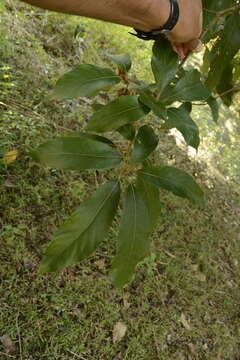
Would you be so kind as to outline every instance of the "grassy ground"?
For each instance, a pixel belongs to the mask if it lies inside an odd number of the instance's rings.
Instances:
[[[176,148],[174,138],[170,136],[160,141],[159,157],[167,163],[183,167],[196,176],[206,193],[206,206],[202,209],[197,209],[182,200],[161,192],[162,211],[157,230],[153,237],[152,254],[138,269],[135,279],[122,293],[114,289],[108,276],[116,235],[116,228],[113,228],[103,246],[91,259],[56,274],[43,276],[38,274],[38,266],[45,248],[54,230],[97,185],[98,179],[89,173],[66,173],[39,167],[23,154],[27,149],[50,137],[81,129],[89,115],[89,107],[86,100],[57,103],[50,102],[46,95],[59,74],[78,62],[92,62],[102,65],[107,63],[106,52],[118,53],[130,51],[136,63],[135,74],[143,78],[148,77],[149,48],[136,40],[127,36],[127,29],[88,20],[84,20],[36,11],[11,1],[5,1],[6,9],[0,1],[1,29],[0,55],[1,63],[0,152],[16,149],[21,152],[17,161],[0,167],[0,214],[1,237],[0,248],[1,266],[0,305],[0,359],[41,360],[79,359],[86,360],[188,360],[192,359],[219,360],[240,360],[240,301],[239,288],[240,252],[239,221],[239,188],[220,173],[220,167],[214,172],[205,162],[188,159],[182,148]],[[115,324],[121,320],[127,327],[126,334],[121,341],[113,343],[113,331]],[[73,35],[80,21],[86,31],[84,37]],[[214,153],[215,158],[221,163],[221,155]]]

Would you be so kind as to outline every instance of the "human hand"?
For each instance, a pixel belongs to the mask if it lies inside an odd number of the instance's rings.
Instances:
[[[199,52],[203,49],[203,45],[201,41],[202,40],[196,39],[194,40],[192,40],[186,43],[176,43],[171,41],[171,44],[173,49],[178,55],[180,60],[183,61],[189,53],[193,51],[195,52]]]
[[[180,60],[184,60],[185,57],[192,51],[201,51],[203,45],[199,39],[202,32],[202,4],[201,0],[179,0],[179,11],[180,13],[178,22],[174,28],[169,36],[167,37],[171,43],[174,51],[179,55]]]

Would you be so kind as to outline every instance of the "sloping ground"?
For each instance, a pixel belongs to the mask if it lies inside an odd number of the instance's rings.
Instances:
[[[99,251],[91,259],[57,274],[43,276],[38,274],[38,266],[44,249],[57,225],[98,185],[99,177],[86,172],[79,174],[40,168],[26,156],[26,149],[50,137],[81,129],[89,115],[89,107],[85,100],[62,103],[51,103],[46,96],[58,74],[80,61],[93,62],[101,65],[106,63],[104,52],[131,52],[137,61],[136,74],[145,77],[150,54],[149,50],[139,43],[139,48],[136,52],[136,40],[126,36],[127,30],[123,28],[86,20],[81,22],[86,31],[83,38],[78,25],[79,19],[46,13],[7,1],[5,9],[2,3],[0,30],[1,82],[0,139],[2,152],[14,149],[21,151],[18,160],[8,165],[1,163],[0,198],[0,224],[2,228],[0,247],[1,266],[0,309],[0,359],[57,360],[79,359],[94,360],[154,360],[191,359],[238,360],[240,356],[240,311],[239,272],[240,268],[239,205],[239,189],[223,176],[213,176],[210,168],[203,162],[186,158],[186,153],[175,145],[175,139],[170,136],[161,138],[158,157],[168,163],[184,168],[196,176],[206,193],[206,205],[201,209],[195,208],[184,201],[165,192],[161,192],[162,210],[158,227],[153,237],[153,254],[139,267],[134,281],[121,293],[113,289],[108,274],[110,264],[115,245],[116,229],[112,230]],[[119,320],[128,327],[123,340],[113,343],[113,328]]]

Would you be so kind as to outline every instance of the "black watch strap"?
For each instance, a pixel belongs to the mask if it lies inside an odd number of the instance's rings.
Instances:
[[[169,17],[167,21],[163,27],[159,29],[153,30],[149,32],[145,32],[134,28],[135,32],[137,33],[129,33],[143,40],[156,40],[161,39],[165,36],[168,35],[175,26],[176,25],[179,18],[179,8],[178,1],[176,0],[169,0],[170,2],[170,13]]]

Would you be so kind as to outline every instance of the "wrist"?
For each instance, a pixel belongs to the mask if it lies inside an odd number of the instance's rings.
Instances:
[[[180,12],[180,14],[178,22],[171,33],[169,37],[170,41],[178,43],[186,43],[192,40],[197,39],[200,37],[202,30],[202,0],[178,0]]]
[[[170,4],[169,0],[150,0],[144,14],[144,18],[142,19],[143,23],[138,26],[142,26],[140,27],[135,27],[141,30],[147,32],[157,29],[158,29],[165,25],[169,17],[170,11]]]

